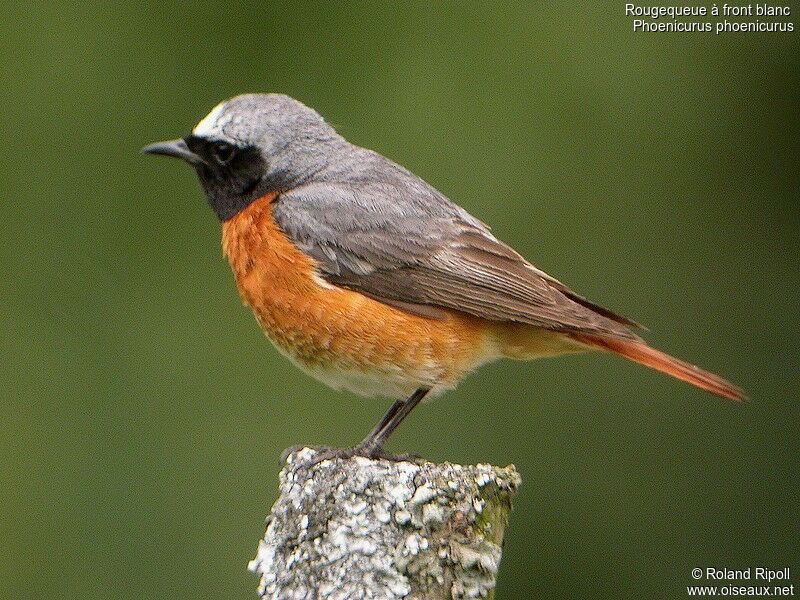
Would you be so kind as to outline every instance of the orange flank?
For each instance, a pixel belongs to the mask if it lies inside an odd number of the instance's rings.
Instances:
[[[405,312],[353,291],[328,284],[318,274],[315,260],[297,248],[276,225],[272,213],[273,194],[261,198],[223,224],[222,246],[233,271],[239,292],[245,304],[250,306],[263,330],[278,348],[302,368],[334,387],[356,388],[369,395],[407,395],[424,385],[434,388],[434,392],[451,388],[472,369],[497,357],[487,321],[460,312],[443,309],[441,319],[432,319]]]

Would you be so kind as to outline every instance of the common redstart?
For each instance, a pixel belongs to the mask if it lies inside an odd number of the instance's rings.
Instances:
[[[279,94],[246,94],[218,104],[185,138],[148,145],[143,152],[180,158],[194,167],[209,203],[221,222],[223,250],[230,264],[243,302],[251,307],[260,326],[279,351],[307,373],[333,388],[343,388],[364,396],[387,396],[396,399],[386,414],[364,440],[348,453],[372,457],[379,454],[388,437],[424,396],[449,390],[476,367],[500,358],[527,359],[590,351],[608,351],[732,400],[744,399],[743,391],[722,378],[648,346],[632,329],[640,325],[587,299],[534,266],[492,234],[485,225],[413,173],[376,152],[350,144],[316,112],[295,99]]]

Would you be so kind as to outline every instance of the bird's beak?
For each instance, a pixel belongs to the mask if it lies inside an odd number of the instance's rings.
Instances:
[[[162,155],[181,159],[193,165],[206,164],[204,160],[198,155],[191,151],[183,139],[177,139],[168,141],[160,142],[149,145],[143,148],[142,152],[146,154]]]

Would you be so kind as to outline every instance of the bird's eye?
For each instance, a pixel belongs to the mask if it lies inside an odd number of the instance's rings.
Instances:
[[[215,142],[212,147],[212,152],[215,158],[220,164],[225,165],[229,163],[234,157],[237,149],[232,145],[225,142]]]

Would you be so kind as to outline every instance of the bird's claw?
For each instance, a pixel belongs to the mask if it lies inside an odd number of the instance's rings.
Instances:
[[[419,464],[426,461],[418,454],[412,453],[393,454],[380,449],[374,449],[361,445],[350,448],[341,448],[298,446],[287,449],[281,457],[284,464],[289,455],[303,448],[312,448],[315,452],[314,456],[298,465],[298,469],[309,469],[327,460],[346,460],[358,456],[373,460],[384,460],[392,462],[410,462]]]

